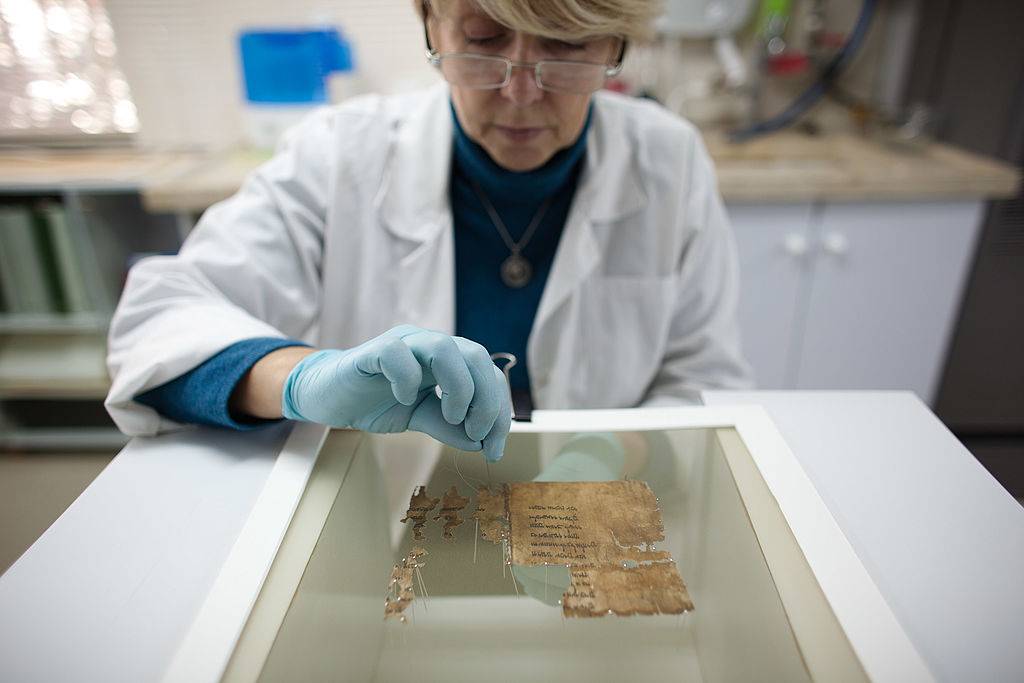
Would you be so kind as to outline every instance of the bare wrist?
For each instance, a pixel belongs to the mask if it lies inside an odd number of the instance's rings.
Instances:
[[[282,417],[281,397],[285,381],[292,370],[302,359],[317,350],[313,348],[298,346],[280,348],[269,353],[256,362],[237,384],[230,398],[229,407],[233,416],[267,419],[277,419]]]

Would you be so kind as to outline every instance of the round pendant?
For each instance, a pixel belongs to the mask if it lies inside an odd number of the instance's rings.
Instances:
[[[502,263],[501,270],[501,278],[505,285],[511,288],[521,288],[525,286],[530,282],[532,275],[532,268],[529,262],[519,254],[512,254]]]

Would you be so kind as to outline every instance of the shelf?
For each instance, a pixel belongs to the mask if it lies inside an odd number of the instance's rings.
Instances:
[[[106,345],[105,334],[24,335],[9,336],[0,340],[0,399],[101,399],[106,396],[110,385],[106,367]]]
[[[94,451],[111,451],[120,450],[131,438],[113,428],[96,427],[92,428],[24,429],[7,430],[0,437],[0,450],[15,451],[66,451],[71,452]]]
[[[206,155],[186,152],[148,152],[133,150],[49,150],[34,148],[20,151],[3,151],[0,155],[0,194],[45,193],[67,191],[134,191],[151,183],[164,182],[189,172]]]
[[[0,314],[0,335],[29,334],[56,334],[105,333],[109,325],[110,315],[95,313],[80,313],[78,314]]]

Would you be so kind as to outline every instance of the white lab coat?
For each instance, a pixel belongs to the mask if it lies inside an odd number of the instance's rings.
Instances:
[[[392,97],[368,96],[320,111],[293,130],[275,157],[252,173],[235,196],[208,209],[176,257],[148,257],[132,269],[111,326],[108,362],[113,381],[106,405],[118,426],[129,435],[151,434],[178,426],[132,398],[180,375],[237,341],[266,336],[299,338],[320,347],[350,348],[402,322],[454,334],[454,240],[448,189],[453,131],[446,84],[419,93]],[[536,408],[599,408],[695,402],[701,388],[745,388],[749,371],[740,354],[736,317],[738,278],[734,242],[717,189],[712,164],[695,128],[654,104],[602,92],[596,94],[583,171],[528,341],[529,372]]]

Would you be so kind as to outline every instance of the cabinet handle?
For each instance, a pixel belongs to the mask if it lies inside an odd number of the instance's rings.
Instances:
[[[831,232],[824,237],[822,241],[822,247],[825,252],[834,256],[845,256],[849,250],[849,240],[844,234],[837,232]]]
[[[809,243],[806,237],[799,233],[788,233],[783,240],[783,246],[786,252],[791,255],[797,257],[805,256],[809,250]]]

